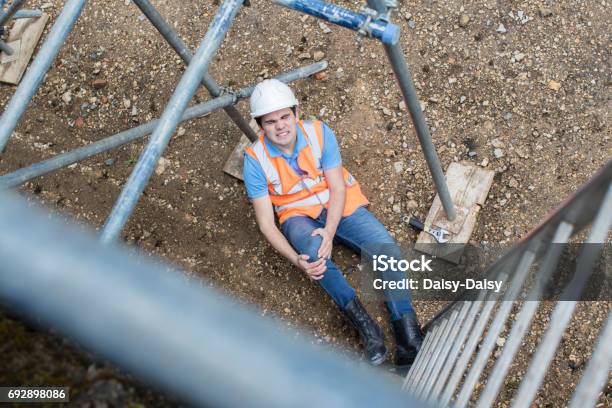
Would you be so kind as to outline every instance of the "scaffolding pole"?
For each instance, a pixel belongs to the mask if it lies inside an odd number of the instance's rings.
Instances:
[[[193,56],[185,44],[178,35],[149,1],[150,0],[133,0],[136,5],[149,20],[162,36],[187,65],[192,61]],[[249,140],[253,141],[257,140],[257,136],[251,128],[249,124],[235,107],[230,105],[223,108],[230,118]],[[204,75],[202,83],[213,97],[219,97],[224,91],[207,72]]]
[[[153,132],[159,123],[159,120],[154,120],[90,144],[39,162],[7,174],[0,176],[0,190],[15,187],[25,182],[110,150],[144,137]],[[180,121],[183,122],[203,116],[217,110],[236,103],[240,100],[250,97],[256,85],[251,85],[233,93],[229,93],[209,101],[194,106],[186,110]],[[287,83],[302,79],[326,69],[328,63],[324,60],[273,77],[283,82]]]
[[[68,0],[65,5],[52,28],[47,39],[41,47],[37,56],[25,74],[14,94],[9,101],[5,110],[0,119],[0,153],[2,152],[25,110],[38,89],[51,65],[55,59],[61,47],[65,42],[68,35],[71,31],[87,0]]]
[[[158,161],[167,145],[179,122],[210,64],[216,51],[230,27],[234,18],[242,4],[243,0],[227,0],[222,3],[196,53],[186,70],[160,119],[158,124],[114,206],[102,230],[101,237],[101,243],[108,243],[117,238],[135,207]]]

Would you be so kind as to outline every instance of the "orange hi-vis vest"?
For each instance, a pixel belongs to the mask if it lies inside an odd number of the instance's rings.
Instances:
[[[323,172],[321,162],[323,147],[323,129],[320,121],[299,121],[298,125],[307,141],[306,147],[299,151],[297,159],[298,165],[306,174],[302,176],[298,175],[282,156],[276,157],[271,157],[264,142],[264,133],[260,134],[259,139],[245,149],[246,153],[258,161],[265,174],[272,204],[281,224],[287,219],[293,216],[302,215],[308,216],[314,219],[318,216],[324,207],[328,209],[329,193],[328,185]],[[361,191],[360,186],[350,173],[343,166],[342,171],[346,186],[346,195],[343,216],[351,215],[356,209],[369,203]]]

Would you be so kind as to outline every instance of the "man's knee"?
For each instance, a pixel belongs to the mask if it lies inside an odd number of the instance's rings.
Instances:
[[[322,237],[318,235],[314,236],[311,236],[305,239],[303,244],[301,248],[298,248],[301,254],[305,254],[309,256],[309,261],[311,262],[319,258],[318,251],[321,245],[322,241]]]

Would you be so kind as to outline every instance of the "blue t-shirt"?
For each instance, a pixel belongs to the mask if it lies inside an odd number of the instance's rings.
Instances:
[[[244,164],[243,175],[248,197],[251,199],[262,197],[269,194],[268,187],[268,182],[264,172],[258,161],[246,153],[244,156]],[[324,123],[322,123],[323,135],[323,148],[321,162],[323,171],[325,171],[340,166],[342,162],[339,148],[334,132]],[[299,126],[297,126],[297,139],[293,154],[287,155],[283,153],[266,138],[264,138],[264,142],[269,153],[272,158],[282,156],[298,175],[303,175],[307,173],[299,168],[297,161],[298,153],[309,144],[308,143]]]

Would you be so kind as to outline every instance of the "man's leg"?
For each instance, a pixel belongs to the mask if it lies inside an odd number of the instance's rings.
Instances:
[[[384,338],[382,330],[371,318],[356,296],[354,289],[350,286],[340,271],[329,258],[326,262],[326,268],[322,279],[317,281],[332,298],[358,331],[365,349],[366,356],[372,365],[379,365],[386,359],[387,350],[384,344]],[[315,229],[324,227],[324,223],[304,216],[298,216],[287,219],[281,226],[282,232],[299,254],[305,254],[309,256],[309,263],[319,259],[318,254],[322,239],[319,235],[311,236]]]
[[[401,250],[384,226],[365,207],[361,207],[348,217],[344,217],[339,224],[336,234],[337,240],[348,246],[369,259],[373,255],[383,255],[392,256],[398,260],[402,259]],[[412,306],[408,290],[385,290],[387,308],[390,313],[391,321],[396,340],[396,348],[395,363],[402,373],[407,372],[414,361],[422,345],[423,334],[415,312]],[[400,271],[382,272],[382,278],[387,281],[399,281],[407,277]]]
[[[317,221],[305,216],[296,216],[288,219],[282,224],[281,228],[284,235],[299,254],[305,254],[309,256],[308,262],[313,262],[319,259],[317,254],[322,241],[322,237],[318,235],[312,236],[312,232],[318,228],[325,227]],[[349,284],[341,272],[331,260],[327,260],[326,265],[327,269],[324,274],[323,278],[318,281],[321,286],[335,302],[341,310],[344,310],[349,303],[355,298],[355,291]]]
[[[339,242],[349,247],[364,256],[370,258],[374,255],[386,255],[399,260],[402,256],[399,246],[384,226],[375,216],[364,207],[360,207],[354,213],[347,217],[343,217],[337,229],[336,236]],[[409,290],[385,290],[386,304],[392,321],[400,319],[403,315],[414,312],[411,302]],[[401,281],[407,277],[402,271],[387,271],[382,273],[382,278],[387,281]]]

